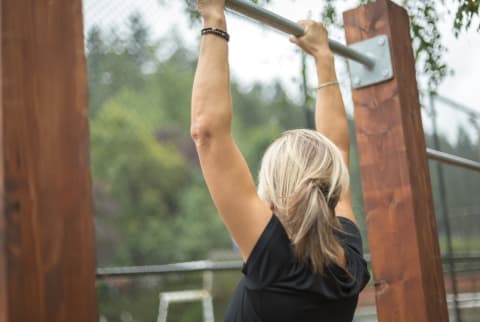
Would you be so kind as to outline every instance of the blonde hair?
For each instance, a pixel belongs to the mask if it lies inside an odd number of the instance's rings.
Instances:
[[[341,262],[339,250],[341,249],[334,232],[341,229],[338,221],[335,216],[335,209],[342,191],[349,188],[349,174],[340,152],[334,143],[317,131],[301,129],[285,132],[269,146],[263,157],[259,174],[258,194],[262,200],[273,205],[275,213],[281,221],[293,244],[295,254],[300,261],[311,264],[314,271],[322,273],[326,265],[332,261]]]

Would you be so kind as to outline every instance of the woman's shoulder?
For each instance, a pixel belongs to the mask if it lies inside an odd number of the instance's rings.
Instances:
[[[363,257],[363,246],[361,234],[360,230],[357,224],[347,217],[337,216],[337,219],[340,225],[340,229],[336,233],[338,239],[343,246],[348,246],[352,248],[359,254]]]
[[[259,238],[246,262],[244,263],[242,271],[247,278],[261,286],[267,285],[277,278],[281,272],[292,259],[293,254],[291,250],[291,244],[286,231],[278,217],[274,213]]]

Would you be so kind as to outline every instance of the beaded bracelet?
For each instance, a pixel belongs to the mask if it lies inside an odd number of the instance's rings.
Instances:
[[[216,28],[205,28],[201,30],[201,35],[212,34],[220,37],[224,39],[228,42],[230,38],[230,36],[226,31]]]

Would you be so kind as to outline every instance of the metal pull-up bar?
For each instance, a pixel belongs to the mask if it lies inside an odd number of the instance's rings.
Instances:
[[[297,36],[302,36],[304,33],[304,27],[294,22],[274,13],[259,6],[243,0],[226,0],[226,7],[234,11],[242,14],[255,20],[259,21],[285,33]],[[328,42],[332,52],[346,58],[350,59],[368,67],[370,69],[374,68],[376,61],[375,59],[359,51],[346,46],[337,41],[329,39]]]

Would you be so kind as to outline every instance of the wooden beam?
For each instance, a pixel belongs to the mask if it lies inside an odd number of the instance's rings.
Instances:
[[[6,217],[4,201],[5,200],[4,185],[4,167],[3,162],[4,158],[3,149],[3,109],[0,107],[0,160],[3,160],[0,164],[0,322],[8,322],[8,302],[7,298],[8,280],[6,273],[7,258],[6,247],[6,231],[5,223]],[[3,68],[2,58],[3,54],[2,43],[0,40],[0,74],[3,75]],[[0,103],[3,102],[3,79],[0,75]],[[2,26],[3,20],[2,16],[3,10],[3,5],[0,4],[0,26]]]
[[[89,149],[89,138],[87,104],[87,83],[84,50],[81,0],[1,0],[1,82],[2,86],[0,136],[0,155],[5,175],[1,174],[0,196],[4,190],[5,205],[0,212],[0,260],[6,264],[5,271],[0,265],[0,315],[0,321],[17,322],[73,322],[98,321],[95,284],[95,258]],[[2,307],[7,302],[8,310],[3,311]]]
[[[369,240],[375,284],[378,317],[380,322],[448,322],[448,315],[431,187],[415,72],[415,64],[409,30],[409,19],[406,11],[388,0],[378,1],[344,13],[344,19],[347,43],[353,43],[382,34],[388,35],[392,56],[395,77],[391,81],[352,91],[355,108],[355,121]]]

